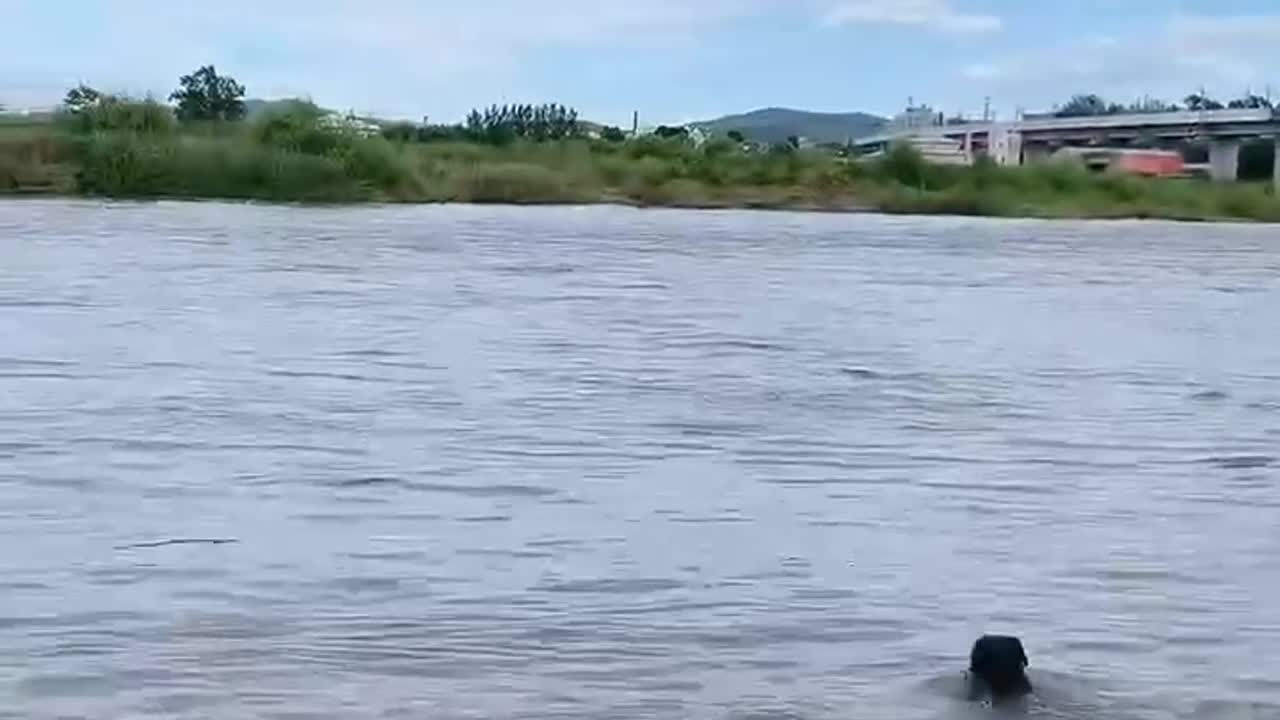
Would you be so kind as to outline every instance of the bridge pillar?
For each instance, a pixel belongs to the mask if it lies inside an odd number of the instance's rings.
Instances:
[[[1273,166],[1273,181],[1275,189],[1280,194],[1280,136],[1277,136],[1274,141],[1275,151]]]
[[[1242,143],[1238,140],[1212,140],[1210,144],[1210,175],[1213,180],[1223,182],[1234,182],[1238,179],[1239,157]]]
[[[1023,149],[1023,164],[1030,165],[1038,164],[1046,162],[1052,158],[1052,151],[1049,146],[1041,144],[1024,144]]]

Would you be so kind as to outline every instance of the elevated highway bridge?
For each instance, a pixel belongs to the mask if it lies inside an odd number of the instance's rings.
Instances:
[[[1165,147],[1199,143],[1208,143],[1210,176],[1217,180],[1232,181],[1237,180],[1241,145],[1247,141],[1263,139],[1273,141],[1277,147],[1274,175],[1276,185],[1280,188],[1280,110],[1262,108],[1102,115],[1078,117],[1028,116],[1009,122],[974,122],[915,127],[883,133],[855,140],[854,145],[867,152],[885,148],[893,142],[910,137],[943,138],[958,141],[970,156],[985,152],[1003,164],[1022,164],[1048,157],[1057,148],[1071,146],[1121,146],[1150,143]]]

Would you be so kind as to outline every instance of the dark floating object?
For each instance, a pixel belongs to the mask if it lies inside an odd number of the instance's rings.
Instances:
[[[995,704],[1020,698],[1033,692],[1025,671],[1029,662],[1022,644],[1018,637],[985,635],[975,642],[971,652],[968,680],[968,693],[971,700],[984,700]]]
[[[136,543],[118,546],[116,549],[147,549],[178,545],[204,544],[213,545],[219,545],[230,544],[238,542],[236,539],[216,538],[178,538],[147,542]]]

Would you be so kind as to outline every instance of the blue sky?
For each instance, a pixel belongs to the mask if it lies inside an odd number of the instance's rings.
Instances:
[[[81,81],[109,90],[166,95],[179,75],[209,61],[243,81],[253,97],[309,96],[327,106],[396,117],[456,120],[471,106],[506,101],[558,101],[578,107],[586,117],[623,124],[634,108],[650,123],[698,119],[765,106],[893,113],[911,97],[949,112],[979,113],[988,94],[997,110],[1043,109],[1075,92],[1096,92],[1121,101],[1144,95],[1178,98],[1201,86],[1224,98],[1272,85],[1280,97],[1280,3],[1275,0],[695,0],[222,0],[210,4],[152,0],[0,0],[0,103],[19,106],[52,105],[67,87]]]

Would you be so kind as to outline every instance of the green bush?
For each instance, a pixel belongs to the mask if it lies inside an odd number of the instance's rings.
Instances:
[[[670,160],[679,158],[689,151],[689,145],[682,139],[668,139],[650,135],[636,138],[626,143],[627,152],[634,160],[649,157]]]
[[[343,128],[326,124],[323,111],[313,104],[299,102],[282,109],[268,113],[254,122],[251,128],[251,137],[260,144],[284,150],[314,155],[328,155],[347,148],[356,138],[354,134]]]
[[[416,178],[409,158],[389,141],[381,137],[356,138],[335,154],[342,162],[347,173],[354,178],[397,196],[410,197],[417,183]]]
[[[924,189],[926,177],[931,168],[917,149],[907,143],[896,143],[878,160],[878,169],[882,176],[910,188]]]

